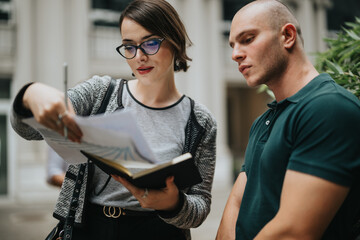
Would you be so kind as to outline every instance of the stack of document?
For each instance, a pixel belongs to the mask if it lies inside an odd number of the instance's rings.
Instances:
[[[81,143],[72,142],[58,133],[38,123],[34,118],[24,119],[23,121],[27,124],[38,130],[42,135],[45,141],[66,161],[71,164],[87,163],[88,159],[94,162],[100,169],[109,174],[120,175],[136,186],[144,188],[162,188],[166,186],[165,181],[168,176],[174,176],[176,185],[181,189],[200,183],[202,179],[198,170],[190,153],[186,153],[164,163],[158,164],[151,149],[138,126],[135,118],[131,112],[124,111],[121,111],[110,114],[102,114],[85,117],[76,116],[75,120],[83,134]],[[133,169],[137,169],[134,173]]]
[[[120,163],[125,164],[129,167],[149,167],[157,162],[152,151],[138,126],[134,115],[128,111],[120,111],[110,114],[102,114],[85,117],[75,116],[75,120],[83,134],[81,143],[75,143],[65,138],[58,133],[40,124],[33,118],[24,119],[23,122],[31,126],[39,131],[47,143],[51,147],[66,161],[71,164],[77,164],[87,162],[87,158],[79,151],[82,150],[104,158],[111,159]]]

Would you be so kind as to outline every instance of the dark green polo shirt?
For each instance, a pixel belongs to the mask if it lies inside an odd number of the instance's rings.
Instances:
[[[348,239],[349,229],[354,220],[355,214],[360,212],[360,119],[360,101],[352,94],[335,83],[328,74],[320,74],[294,95],[278,103],[274,102],[269,105],[269,110],[257,119],[251,127],[249,141],[245,157],[245,162],[243,169],[247,176],[247,182],[236,226],[236,239],[253,239],[264,226],[268,222],[274,217],[278,210],[283,182],[286,170],[289,169],[313,175],[351,188],[350,193],[336,216],[326,231],[323,239]]]

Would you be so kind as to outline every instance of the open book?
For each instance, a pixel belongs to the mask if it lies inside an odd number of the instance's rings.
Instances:
[[[173,176],[175,177],[174,181],[178,188],[181,189],[200,183],[202,179],[190,153],[186,153],[167,162],[159,164],[152,164],[152,167],[143,169],[143,170],[137,172],[133,172],[128,168],[116,161],[100,157],[96,155],[82,151],[81,151],[87,158],[95,163],[100,169],[109,174],[118,175],[126,179],[135,186],[142,188],[162,188],[166,186],[165,181],[168,176]]]
[[[66,161],[71,164],[78,164],[87,162],[89,158],[103,170],[108,173],[115,174],[125,177],[135,185],[140,187],[157,188],[165,186],[165,178],[171,175],[175,175],[175,182],[179,188],[196,184],[202,181],[198,170],[193,161],[190,154],[176,158],[165,163],[159,163],[147,142],[132,113],[124,111],[119,111],[111,114],[101,114],[87,117],[75,116],[75,121],[80,128],[83,134],[81,143],[75,143],[65,138],[56,132],[36,122],[34,118],[25,119],[22,121],[38,130],[48,144]],[[147,171],[147,176],[138,177],[139,173],[129,172],[135,169]],[[130,171],[120,171],[120,169],[127,169]],[[110,166],[118,166],[115,168]],[[179,160],[186,159],[183,161]]]

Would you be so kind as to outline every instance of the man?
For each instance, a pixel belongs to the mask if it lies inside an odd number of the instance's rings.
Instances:
[[[239,10],[232,20],[229,41],[233,50],[232,57],[238,64],[239,69],[250,87],[266,84],[274,93],[276,100],[269,105],[269,109],[255,121],[250,131],[249,141],[245,157],[245,162],[228,199],[218,231],[217,239],[303,239],[354,239],[356,234],[352,228],[359,219],[360,207],[360,100],[335,83],[328,74],[319,74],[308,59],[304,51],[299,24],[286,6],[275,0],[260,0],[251,3]]]

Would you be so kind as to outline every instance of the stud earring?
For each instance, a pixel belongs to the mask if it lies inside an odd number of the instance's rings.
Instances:
[[[180,70],[180,69],[179,65],[175,64],[174,65],[174,71],[176,72]]]
[[[180,61],[178,60],[176,60],[174,64],[174,71],[176,72],[180,70]]]

